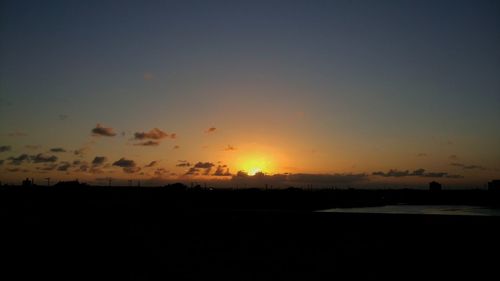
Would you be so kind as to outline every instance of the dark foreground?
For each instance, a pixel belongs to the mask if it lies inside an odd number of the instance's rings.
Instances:
[[[54,279],[67,280],[83,279],[132,280],[341,280],[351,279],[448,280],[454,278],[466,278],[472,280],[489,279],[496,274],[500,249],[500,217],[349,214],[319,213],[298,209],[278,210],[245,210],[241,208],[196,208],[189,205],[187,198],[171,196],[166,207],[153,200],[130,204],[123,197],[118,205],[113,198],[94,200],[74,201],[70,193],[56,197],[62,201],[40,200],[44,195],[28,193],[14,195],[3,192],[2,196],[1,221],[1,274],[4,280]]]

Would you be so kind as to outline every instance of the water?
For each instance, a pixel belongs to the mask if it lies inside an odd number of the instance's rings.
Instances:
[[[321,212],[354,213],[363,213],[396,214],[412,214],[435,215],[454,215],[477,216],[500,216],[500,209],[496,209],[478,206],[458,205],[386,205],[388,206],[371,207],[349,208],[337,208],[318,211]]]

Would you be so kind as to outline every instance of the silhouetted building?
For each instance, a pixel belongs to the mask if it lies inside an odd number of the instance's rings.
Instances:
[[[488,182],[488,190],[491,191],[500,191],[500,180],[493,180],[490,182]]]
[[[22,181],[22,186],[32,186],[34,185],[34,181],[32,178],[31,180],[28,178],[26,178],[26,179]]]
[[[439,183],[435,181],[433,181],[429,183],[429,190],[432,191],[438,191],[442,190],[442,185]]]

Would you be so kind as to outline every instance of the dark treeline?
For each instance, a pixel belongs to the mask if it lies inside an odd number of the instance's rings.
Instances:
[[[121,207],[134,208],[153,208],[171,210],[179,209],[184,210],[210,209],[229,210],[287,210],[310,211],[341,207],[354,207],[377,206],[397,204],[412,204],[473,205],[493,207],[500,207],[500,192],[481,190],[444,190],[438,191],[403,189],[372,190],[360,189],[309,189],[305,190],[297,188],[277,189],[221,189],[203,188],[199,186],[190,188],[180,183],[159,187],[91,186],[74,184],[60,184],[53,186],[6,186],[0,187],[0,202],[3,207],[35,206],[46,208],[55,208],[59,207],[72,208],[90,207],[107,208]]]

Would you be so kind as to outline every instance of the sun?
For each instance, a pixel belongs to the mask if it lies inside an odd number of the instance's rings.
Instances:
[[[254,157],[249,157],[240,162],[240,170],[245,171],[248,175],[252,176],[260,172],[265,172],[267,173],[272,172],[272,166],[270,161],[264,157],[258,157],[252,156]]]

